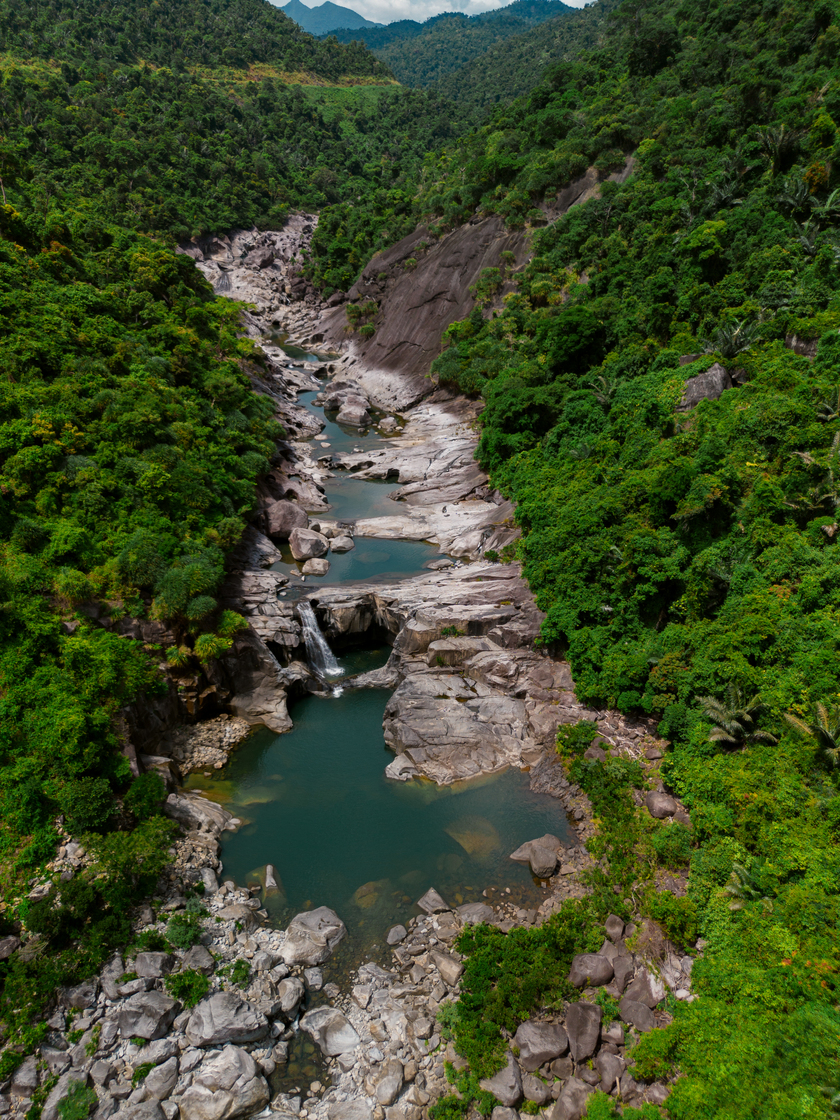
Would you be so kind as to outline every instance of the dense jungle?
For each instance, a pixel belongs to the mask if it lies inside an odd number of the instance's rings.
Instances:
[[[640,777],[629,762],[583,759],[593,728],[562,730],[557,749],[597,812],[591,894],[544,927],[505,936],[486,926],[464,935],[464,995],[445,1025],[467,1065],[432,1116],[446,1120],[493,1108],[476,1083],[499,1065],[505,1037],[532,1011],[563,997],[568,955],[591,948],[607,914],[654,919],[679,947],[704,946],[692,975],[697,1001],[671,1004],[672,1025],[645,1035],[633,1055],[638,1077],[676,1077],[666,1111],[675,1120],[824,1117],[840,1114],[840,559],[840,4],[835,0],[605,0],[520,31],[473,59],[469,42],[451,45],[458,67],[434,63],[448,40],[438,34],[428,56],[375,57],[362,42],[312,38],[263,0],[173,0],[165,4],[0,0],[0,937],[25,924],[38,950],[0,964],[1,1084],[48,1032],[43,1016],[58,986],[83,980],[130,938],[130,907],[147,896],[166,863],[174,824],[159,812],[165,789],[154,775],[131,776],[120,712],[136,696],[161,690],[166,657],[206,664],[229,648],[244,619],[217,602],[227,554],[240,539],[282,429],[252,385],[265,359],[237,330],[238,308],[218,298],[176,242],[247,225],[274,230],[295,210],[320,213],[304,276],[326,298],[349,289],[373,255],[423,224],[432,243],[478,217],[493,215],[529,240],[529,263],[485,270],[470,316],[449,326],[432,380],[484,402],[478,457],[497,489],[514,500],[522,538],[495,560],[519,562],[544,614],[543,646],[568,658],[583,702],[655,719],[669,745],[662,773],[691,813],[692,829],[641,822],[631,799]],[[96,857],[90,871],[34,903],[26,887],[56,849],[59,817]],[[157,620],[179,637],[176,648],[145,647],[95,623],[101,616]],[[588,173],[597,190],[565,213],[556,200]],[[687,895],[653,889],[661,870],[689,875]],[[687,403],[687,379],[717,378],[718,395]],[[592,1094],[588,1117],[618,1116],[613,1098]]]

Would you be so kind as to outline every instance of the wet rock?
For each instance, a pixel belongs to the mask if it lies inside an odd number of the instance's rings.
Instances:
[[[417,906],[427,914],[431,915],[437,913],[450,910],[449,905],[444,901],[442,897],[434,888],[430,888],[417,902]]]
[[[643,968],[637,974],[624,993],[626,999],[633,1000],[644,1004],[651,1009],[655,1008],[665,997],[665,986],[661,979],[655,976],[647,969]]]
[[[280,951],[285,962],[290,965],[301,964],[310,966],[320,964],[327,960],[338,944],[346,935],[346,926],[332,909],[324,906],[296,915],[292,920],[286,932],[286,938]]]
[[[120,1033],[123,1038],[139,1037],[149,1040],[162,1038],[169,1030],[181,1008],[177,1001],[159,991],[151,991],[131,996],[116,1014]]]
[[[193,1083],[179,1099],[181,1120],[231,1120],[257,1112],[268,1103],[269,1093],[266,1081],[258,1071],[255,1061],[245,1050],[227,1045],[221,1053],[205,1060],[195,1075]]]
[[[624,997],[619,1004],[619,1012],[623,1021],[643,1032],[647,1032],[653,1029],[655,1025],[655,1021],[652,1010],[646,1004]]]
[[[578,1078],[574,1077],[567,1081],[549,1115],[549,1120],[581,1120],[586,1111],[588,1098],[594,1091],[593,1087]]]
[[[303,573],[307,575],[322,576],[326,575],[330,568],[330,563],[325,559],[311,559],[305,562],[302,567]]]
[[[672,816],[677,812],[678,806],[676,800],[663,792],[650,791],[644,799],[649,812],[654,818],[661,819]]]
[[[325,1056],[332,1057],[355,1050],[361,1039],[345,1015],[336,1008],[322,1007],[306,1013],[300,1021],[300,1028],[311,1036]]]
[[[132,970],[141,978],[150,979],[157,979],[171,972],[175,962],[175,958],[171,954],[162,952],[143,952],[136,956]]]
[[[397,945],[407,937],[407,931],[403,925],[395,925],[386,933],[386,941],[389,946]]]
[[[392,1105],[401,1092],[404,1082],[403,1064],[397,1059],[390,1059],[383,1063],[381,1074],[376,1081],[375,1096],[377,1103],[382,1106],[388,1106]]]
[[[523,1094],[521,1074],[513,1055],[509,1053],[506,1064],[494,1077],[482,1079],[479,1084],[482,1089],[493,1094],[500,1103],[507,1107],[514,1107],[522,1100]]]
[[[560,1024],[529,1020],[520,1025],[514,1037],[514,1042],[519,1050],[519,1061],[524,1071],[534,1072],[544,1064],[564,1054],[568,1048],[568,1038],[566,1030]]]
[[[589,987],[600,987],[607,983],[613,978],[614,972],[613,966],[606,956],[588,953],[574,956],[568,979],[569,983],[578,988]]]
[[[286,500],[278,500],[267,506],[264,512],[265,528],[267,534],[275,540],[288,541],[292,532],[296,530],[307,529],[308,523],[308,516],[306,512],[300,505]]]
[[[565,1026],[568,1037],[570,1053],[576,1064],[592,1056],[599,1044],[602,1015],[601,1008],[593,1004],[579,1002],[570,1005],[566,1012]]]
[[[294,559],[300,561],[323,557],[328,553],[329,543],[326,537],[319,533],[307,528],[294,528],[291,532],[289,538],[289,545]]]
[[[266,1018],[260,1011],[233,992],[217,992],[198,1004],[190,1017],[186,1029],[186,1036],[191,1045],[198,1047],[214,1046],[226,1043],[241,1043],[252,1042],[265,1036],[268,1026]]]

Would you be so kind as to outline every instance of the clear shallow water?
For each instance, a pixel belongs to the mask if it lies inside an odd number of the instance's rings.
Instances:
[[[284,893],[265,898],[272,916],[280,921],[301,910],[325,904],[337,910],[357,939],[381,939],[389,926],[417,912],[413,904],[432,885],[453,905],[481,899],[483,889],[511,887],[513,897],[523,906],[537,906],[545,893],[526,868],[509,860],[509,854],[523,842],[550,831],[564,839],[567,827],[561,804],[547,795],[530,793],[527,774],[512,771],[441,789],[426,781],[402,783],[385,779],[384,768],[394,755],[385,749],[381,724],[388,691],[346,689],[336,698],[309,697],[293,705],[294,730],[281,736],[265,730],[254,735],[232,758],[219,777],[192,776],[190,787],[203,789],[242,820],[242,827],[234,834],[223,834],[224,875],[240,883],[264,884],[265,866],[273,863]],[[358,672],[383,662],[389,651],[385,648],[339,659],[346,671]]]

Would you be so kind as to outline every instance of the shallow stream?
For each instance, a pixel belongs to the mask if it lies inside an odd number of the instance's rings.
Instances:
[[[433,885],[452,905],[505,895],[524,908],[537,908],[545,890],[525,866],[511,862],[508,854],[525,841],[550,831],[564,840],[569,831],[561,804],[548,795],[531,793],[527,774],[512,770],[442,789],[427,781],[398,782],[386,778],[383,771],[393,755],[385,749],[382,724],[388,691],[342,687],[339,677],[333,695],[310,696],[289,706],[295,729],[281,736],[263,728],[230,757],[223,772],[193,774],[188,784],[228,807],[243,823],[236,833],[223,833],[224,878],[264,887],[266,864],[273,865],[280,890],[265,895],[265,905],[278,925],[300,910],[322,905],[333,907],[347,924],[350,937],[340,957],[348,964],[382,948],[388,927],[417,913],[415,901]],[[308,578],[298,591],[303,595],[320,584],[416,574],[439,550],[422,542],[399,542],[359,538],[352,552],[330,556],[331,572],[323,579]],[[327,482],[328,518],[350,519],[394,512],[388,494],[395,484],[363,481],[338,471]],[[324,454],[376,445],[382,438],[373,427],[363,434],[328,421],[325,430],[312,444],[330,444]],[[344,653],[338,660],[346,677],[375,668],[385,663],[389,651],[386,646]],[[315,357],[290,348],[293,359]],[[298,398],[310,407],[314,392]]]

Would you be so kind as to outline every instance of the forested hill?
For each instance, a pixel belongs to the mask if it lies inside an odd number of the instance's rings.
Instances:
[[[345,44],[356,40],[365,42],[377,57],[391,69],[400,82],[414,86],[426,87],[483,55],[494,47],[542,23],[574,11],[559,0],[516,0],[504,8],[472,16],[456,13],[445,13],[421,23],[410,20],[397,21],[384,27],[334,31],[329,34]]]
[[[674,1120],[837,1115],[840,975],[840,667],[837,624],[840,607],[840,75],[840,4],[831,0],[649,0],[617,6],[594,49],[551,68],[529,96],[496,111],[485,126],[428,161],[419,214],[433,239],[481,215],[496,214],[531,237],[532,259],[518,274],[491,268],[476,286],[479,309],[448,331],[449,347],[433,366],[439,381],[484,398],[479,456],[504,494],[515,499],[524,537],[517,554],[546,617],[543,639],[569,655],[578,697],[592,706],[654,716],[667,743],[661,774],[690,810],[691,831],[635,813],[644,779],[620,758],[583,756],[595,727],[563,739],[567,758],[595,804],[600,834],[588,847],[603,862],[592,878],[594,912],[654,919],[680,948],[702,950],[692,969],[693,1003],[669,1000],[670,1027],[647,1034],[633,1053],[635,1078],[675,1078],[666,1109]],[[511,1020],[483,974],[480,956],[461,1022],[462,1053],[489,1013],[510,1030]],[[565,192],[588,171],[589,201],[562,212],[583,186]],[[614,1116],[612,1101],[592,1098],[587,1116]]]

